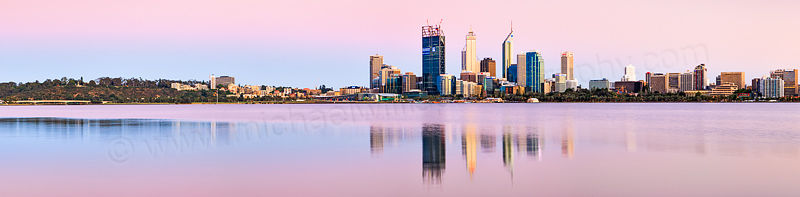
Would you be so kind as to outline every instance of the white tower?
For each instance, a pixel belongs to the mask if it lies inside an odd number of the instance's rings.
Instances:
[[[621,81],[634,81],[636,80],[635,67],[631,64],[629,64],[629,65],[625,67],[625,73]]]

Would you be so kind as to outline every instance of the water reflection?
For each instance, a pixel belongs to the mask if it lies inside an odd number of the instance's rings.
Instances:
[[[422,148],[423,182],[427,185],[435,184],[440,185],[442,181],[442,176],[445,170],[446,156],[444,125],[438,124],[424,124],[422,131]]]

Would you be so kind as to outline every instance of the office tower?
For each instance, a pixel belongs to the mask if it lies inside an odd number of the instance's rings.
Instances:
[[[681,73],[669,73],[667,74],[668,80],[668,87],[667,92],[672,93],[677,93],[680,89],[680,77]]]
[[[409,92],[412,90],[417,89],[417,76],[412,72],[407,72],[403,75],[401,80],[403,84],[402,87],[402,92]]]
[[[754,96],[759,96],[760,94],[760,80],[763,78],[753,78],[751,82],[751,89],[754,94]]]
[[[650,72],[646,72],[645,80],[647,87],[646,91],[652,92],[651,78],[652,74]]]
[[[379,73],[379,79],[380,83],[379,88],[381,93],[402,93],[401,74],[400,76],[401,70],[394,66],[388,65],[384,65]]]
[[[211,89],[217,89],[216,84],[216,79],[214,75],[213,74],[210,76],[210,80],[209,85]]]
[[[716,84],[719,86],[725,83],[732,83],[738,87],[739,89],[743,89],[746,87],[745,76],[744,72],[722,72],[720,76],[720,83]]]
[[[495,77],[497,76],[496,69],[496,62],[491,58],[484,58],[484,59],[480,61],[480,72],[487,72],[491,74],[489,75]]]
[[[566,51],[562,53],[561,58],[561,73],[565,74],[566,76],[566,80],[574,80],[574,59],[573,55],[574,56],[573,52],[567,51]]]
[[[694,70],[693,81],[694,86],[693,90],[705,90],[708,85],[707,83],[708,79],[707,74],[707,70],[704,64],[699,64],[701,65],[696,66]]]
[[[467,67],[463,70],[473,71],[472,72],[476,73],[480,72],[479,66],[477,61],[476,48],[476,37],[474,33],[470,27],[470,30],[466,37],[466,46],[465,53],[466,63],[465,67]]]
[[[437,79],[437,80],[435,84],[437,86],[437,90],[435,92],[439,93],[439,95],[451,95],[455,93],[455,80],[456,80],[454,76],[450,74],[440,74]]]
[[[615,91],[619,92],[634,93],[638,93],[644,90],[645,81],[641,80],[639,81],[618,81],[614,83]]]
[[[665,75],[661,73],[656,73],[651,75],[650,80],[649,87],[650,85],[651,92],[666,93],[667,93],[668,85],[669,84],[667,75]]]
[[[629,64],[629,65],[625,67],[624,74],[624,75],[621,80],[622,81],[634,81],[636,80],[635,67],[631,64]]]
[[[371,55],[370,58],[370,76],[369,80],[370,84],[370,88],[379,88],[374,86],[374,82],[373,84],[372,82],[374,79],[379,77],[379,73],[382,68],[383,64],[383,56],[379,55],[375,54],[377,55]]]
[[[566,88],[568,89],[572,89],[573,91],[577,91],[578,89],[578,84],[577,80],[566,80]]]
[[[515,83],[516,82],[518,86],[521,86],[526,87],[526,79],[525,73],[526,73],[525,69],[526,67],[525,65],[526,55],[523,51],[523,53],[517,54],[517,69],[516,74],[517,72],[516,79]]]
[[[785,80],[784,81],[784,95],[787,96],[792,96],[798,94],[798,81],[797,83],[798,74],[797,69],[789,69],[791,70],[783,69],[777,69],[779,70],[771,71],[770,74],[771,78],[776,78]]]
[[[503,41],[502,48],[502,78],[506,78],[507,80],[512,82],[517,81],[511,79],[509,74],[509,70],[511,70],[513,55],[513,26],[512,28],[505,40]]]
[[[601,89],[609,89],[610,87],[610,82],[605,78],[604,78],[600,80],[590,80],[589,82],[590,90]]]
[[[438,76],[445,73],[445,36],[439,24],[432,26],[422,26],[422,70],[423,74],[422,87],[422,91],[426,92],[430,95],[439,95],[438,89],[436,83]]]
[[[466,45],[462,48],[461,55],[461,68],[462,72],[468,70],[467,65],[467,53],[466,49],[467,47]]]
[[[494,92],[495,86],[496,88],[495,82],[497,79],[496,77],[490,76],[485,78],[482,84],[484,91],[485,91],[489,94],[491,94]]]
[[[760,94],[762,98],[780,98],[785,96],[785,81],[780,78],[769,78],[765,76],[761,78],[758,82],[758,88],[756,92]]]
[[[444,125],[438,124],[424,124],[422,131],[422,148],[423,182],[427,184],[441,184],[441,179],[445,170],[446,162],[446,154]]]
[[[684,92],[692,90],[694,90],[695,86],[694,81],[696,80],[694,76],[693,72],[688,71],[685,73],[683,73],[679,75],[679,85],[680,92]]]
[[[511,65],[507,71],[508,77],[506,81],[511,82],[517,83],[517,64],[511,64]]]
[[[552,75],[553,79],[555,79],[555,86],[554,91],[557,92],[562,93],[566,91],[567,88],[566,81],[567,74],[557,73]]]
[[[528,91],[540,93],[543,91],[542,84],[544,81],[544,61],[542,57],[540,52],[535,50],[533,51],[525,52],[518,55],[517,77],[518,85],[526,87],[526,91]]]
[[[472,73],[474,72],[465,71],[467,72],[462,72],[460,75],[460,80],[473,82],[477,82],[477,73]]]

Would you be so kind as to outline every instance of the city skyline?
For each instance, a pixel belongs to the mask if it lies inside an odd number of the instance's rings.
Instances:
[[[422,73],[420,66],[418,29],[427,19],[434,23],[442,20],[443,26],[455,38],[451,40],[446,73],[459,73],[459,47],[464,45],[463,37],[470,27],[481,37],[476,48],[477,59],[489,57],[502,61],[500,44],[509,34],[510,22],[515,21],[513,54],[530,50],[540,50],[548,65],[545,74],[557,73],[558,57],[562,51],[573,51],[576,55],[574,66],[575,78],[584,86],[592,79],[616,79],[622,77],[621,68],[630,63],[638,67],[636,75],[643,76],[646,71],[659,72],[682,71],[703,63],[708,65],[709,77],[728,71],[743,71],[748,79],[757,78],[775,69],[795,67],[800,58],[793,56],[793,47],[800,43],[800,39],[791,36],[799,30],[783,24],[791,24],[793,1],[715,3],[707,2],[685,2],[653,3],[620,1],[602,2],[578,2],[568,8],[556,2],[537,2],[537,6],[554,8],[531,14],[518,12],[535,5],[531,2],[508,2],[518,6],[508,7],[500,3],[479,3],[464,6],[471,8],[497,8],[494,14],[470,15],[453,6],[458,3],[445,1],[428,3],[442,8],[441,12],[412,15],[405,14],[409,9],[413,13],[421,2],[386,3],[363,5],[358,2],[340,2],[360,6],[342,6],[346,10],[327,11],[321,8],[332,3],[307,1],[276,4],[267,2],[242,2],[235,4],[212,1],[192,4],[173,2],[142,2],[122,4],[75,1],[67,3],[40,1],[16,1],[0,6],[0,16],[8,20],[0,20],[0,27],[8,31],[0,32],[0,65],[7,70],[0,74],[0,81],[26,82],[54,78],[140,77],[150,79],[203,79],[210,73],[237,76],[243,84],[258,84],[300,87],[311,87],[320,84],[336,87],[364,84],[361,70],[365,54],[379,54],[385,56],[385,62],[409,72]],[[307,4],[316,4],[311,9],[331,18],[314,18],[295,10]],[[388,5],[397,9],[365,11],[380,17],[362,17],[343,13],[368,10]],[[549,16],[566,16],[557,20],[540,20],[534,18],[554,18]],[[41,68],[40,72],[30,72],[30,67]],[[310,51],[331,51],[315,55]],[[180,12],[174,12],[169,8],[182,8]],[[274,20],[293,17],[299,20]],[[702,10],[716,10],[713,14]],[[687,16],[684,11],[695,11]]]

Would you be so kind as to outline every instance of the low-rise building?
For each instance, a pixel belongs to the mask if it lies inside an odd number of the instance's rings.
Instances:
[[[590,90],[599,89],[610,89],[610,82],[605,78],[604,78],[600,80],[590,80],[589,83],[589,88]]]

